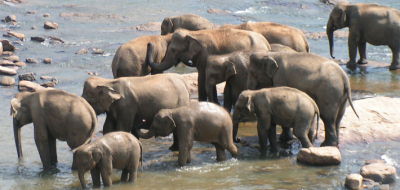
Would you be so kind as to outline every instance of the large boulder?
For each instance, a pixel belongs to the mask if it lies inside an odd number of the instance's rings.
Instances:
[[[15,79],[12,77],[6,76],[2,76],[4,77],[1,77],[0,81],[0,85],[6,86],[10,86],[15,84]]]
[[[0,66],[0,74],[11,75],[16,75],[17,73],[16,69],[6,67],[2,66]]]
[[[3,51],[15,51],[15,49],[16,49],[14,45],[13,45],[7,40],[0,40],[1,43],[3,48]]]
[[[380,183],[385,184],[393,183],[395,181],[396,177],[396,168],[388,164],[382,163],[373,163],[364,166],[361,168],[360,173],[364,178],[368,178]]]
[[[349,189],[354,190],[358,190],[362,188],[363,181],[363,177],[359,174],[351,174],[347,176],[346,177],[345,182],[345,186]]]
[[[327,146],[325,147],[318,147],[302,148],[299,153],[297,157],[297,161],[305,164],[312,165],[324,166],[331,165],[337,165],[341,163],[341,154],[338,148],[333,146]]]

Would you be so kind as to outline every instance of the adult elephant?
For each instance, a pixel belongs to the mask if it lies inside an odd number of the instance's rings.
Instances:
[[[154,44],[154,49],[152,54],[147,55],[152,57],[156,62],[160,62],[163,58],[167,49],[168,43],[170,42],[172,34],[168,35],[160,36],[159,35],[149,36],[142,36],[134,39],[120,46],[117,50],[114,56],[111,67],[114,78],[132,76],[143,76],[149,74],[150,72],[157,73],[153,70],[145,63],[145,59],[147,51],[146,47],[148,43]]]
[[[375,4],[337,4],[331,12],[326,28],[326,32],[329,40],[330,53],[333,58],[333,32],[338,29],[349,27],[348,47],[350,60],[347,63],[347,67],[351,69],[356,69],[356,64],[357,48],[359,52],[360,58],[357,62],[359,64],[366,64],[366,44],[367,42],[373,45],[388,45],[392,52],[392,61],[389,69],[391,70],[400,69],[399,61],[400,51],[400,11],[396,9]]]
[[[175,108],[189,104],[189,93],[188,88],[184,80],[180,75],[170,73],[166,74],[152,75],[140,77],[124,77],[116,79],[108,79],[97,77],[90,77],[85,82],[82,97],[85,98],[94,109],[97,115],[104,113],[107,115],[103,128],[103,133],[106,134],[113,131],[118,131],[133,132],[135,135],[136,128],[143,124],[150,125],[154,116],[160,109]],[[178,148],[175,140],[171,149],[174,150]]]
[[[191,66],[196,66],[199,74],[198,77],[198,86],[199,100],[203,101],[207,100],[205,85],[205,73],[208,55],[219,55],[241,50],[261,50],[268,51],[271,49],[268,41],[261,35],[255,32],[233,29],[219,29],[217,30],[208,30],[192,31],[180,30],[174,33],[162,63],[156,65],[150,58],[148,62],[151,68],[161,71],[165,70],[182,61],[187,63],[192,59],[193,65]],[[151,43],[148,47],[148,53],[152,53],[151,48]],[[214,97],[216,97],[216,87],[213,90]]]
[[[166,34],[175,32],[176,30],[181,28],[184,29],[193,31],[211,29],[215,26],[215,25],[205,18],[198,15],[190,14],[184,14],[186,15],[181,15],[177,16],[169,17],[164,18],[161,25],[161,35],[166,35]]]
[[[271,22],[248,22],[238,25],[225,25],[221,28],[231,28],[251,31],[259,33],[263,35],[267,39],[269,43],[281,44],[289,47],[293,49],[298,52],[310,52],[309,46],[306,38],[304,33],[299,29],[289,26]]]
[[[11,113],[13,120],[14,134],[18,158],[22,158],[21,136],[20,134],[21,128],[25,125],[33,122],[34,128],[34,134],[35,142],[43,165],[44,171],[54,166],[57,162],[56,143],[56,139],[66,141],[69,147],[73,149],[89,141],[95,130],[97,122],[96,114],[91,106],[82,98],[73,94],[60,90],[50,89],[52,90],[42,90],[35,92],[25,92],[19,93],[11,101]]]
[[[286,86],[298,89],[308,94],[316,103],[320,111],[320,116],[324,123],[325,129],[325,140],[320,146],[337,146],[339,142],[339,132],[340,122],[344,114],[346,107],[346,103],[348,100],[353,110],[357,114],[353,106],[351,99],[351,91],[349,79],[346,74],[339,65],[329,59],[314,54],[306,53],[270,53],[256,53],[250,56],[248,85],[249,89],[258,89],[268,87]]]

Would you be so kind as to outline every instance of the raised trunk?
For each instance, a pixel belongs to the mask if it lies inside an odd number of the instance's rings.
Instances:
[[[329,19],[326,29],[326,31],[329,43],[330,52],[330,56],[334,59],[335,57],[333,55],[334,44],[333,39],[333,34],[335,30],[335,28],[331,19]]]
[[[147,48],[146,61],[145,59],[146,64],[147,64],[152,68],[152,72],[159,73],[163,71],[168,69],[174,65],[175,63],[171,61],[169,62],[165,60],[167,60],[164,56],[162,63],[156,64],[158,63],[154,63],[153,55],[154,53],[154,44],[152,43],[148,43]],[[154,70],[156,71],[153,71]]]
[[[14,136],[15,142],[17,153],[19,159],[23,157],[21,143],[21,129],[19,125],[17,120],[14,117],[13,122]]]
[[[146,133],[141,132],[141,130],[139,129],[137,129],[136,132],[138,134],[139,138],[148,139],[154,137],[155,134],[154,133],[152,130],[150,130]]]
[[[85,189],[86,185],[85,183],[84,174],[85,172],[81,170],[79,170],[78,174],[82,189]]]

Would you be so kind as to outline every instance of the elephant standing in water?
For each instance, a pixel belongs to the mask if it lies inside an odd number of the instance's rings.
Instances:
[[[106,113],[107,115],[103,128],[103,133],[106,134],[113,131],[135,132],[134,129],[144,124],[150,126],[154,116],[160,109],[175,108],[189,104],[189,90],[182,76],[170,73],[168,74],[151,75],[140,77],[124,77],[116,79],[108,79],[97,77],[90,77],[85,82],[82,95],[94,109],[97,115]],[[177,150],[176,139],[170,150]]]
[[[161,35],[166,35],[166,34],[175,32],[176,30],[181,28],[184,29],[192,31],[211,29],[212,29],[215,25],[208,20],[207,19],[197,15],[191,14],[186,14],[184,15],[169,17],[164,18],[161,25]]]
[[[170,33],[169,35],[159,36],[160,35],[150,36],[142,36],[132,40],[120,46],[117,50],[114,56],[111,67],[114,78],[132,76],[143,76],[149,74],[150,72],[153,74],[158,72],[151,69],[145,62],[147,52],[147,44],[151,42],[154,46],[154,49],[152,53],[147,56],[151,56],[154,61],[159,62],[163,59],[165,54],[172,35]]]
[[[266,53],[255,53],[250,56],[248,87],[250,89],[257,89],[269,87],[288,86],[302,91],[309,95],[317,103],[320,113],[321,119],[323,120],[325,128],[325,140],[320,146],[337,146],[339,142],[339,134],[340,122],[345,112],[346,106],[346,102],[349,101],[350,105],[358,117],[351,100],[351,91],[349,79],[341,67],[336,63],[329,59],[314,54],[306,53],[278,53],[268,52]]]
[[[204,102],[207,98],[205,87],[205,80],[207,61],[208,56],[225,54],[241,50],[249,50],[268,51],[271,49],[267,40],[260,34],[253,32],[234,29],[220,29],[218,30],[208,30],[192,31],[180,30],[174,33],[162,63],[156,65],[150,58],[148,62],[152,69],[163,71],[182,61],[187,64],[190,60],[194,61],[192,66],[196,66],[198,71],[198,86],[199,100]],[[214,99],[216,99],[217,93],[214,87],[213,92]],[[152,46],[150,43],[147,53],[151,53]]]
[[[392,52],[392,61],[389,69],[392,70],[400,69],[399,61],[400,51],[400,11],[396,9],[375,4],[337,4],[331,12],[326,28],[326,32],[328,36],[331,57],[333,57],[333,32],[338,29],[349,27],[348,47],[350,60],[347,63],[347,67],[351,69],[356,69],[356,64],[357,48],[359,52],[360,58],[357,62],[359,64],[366,64],[366,44],[367,42],[373,45],[388,45]]]
[[[25,92],[19,93],[11,101],[11,113],[13,118],[15,143],[17,148],[18,158],[22,158],[21,136],[20,131],[22,126],[33,122],[34,128],[34,134],[35,142],[45,171],[56,165],[57,161],[56,144],[56,139],[66,141],[69,147],[73,149],[89,141],[95,131],[97,120],[95,112],[91,106],[81,97],[59,90],[52,89],[50,90],[42,90],[35,92]]]

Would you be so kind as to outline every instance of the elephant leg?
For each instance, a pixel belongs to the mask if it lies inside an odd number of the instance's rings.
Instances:
[[[101,160],[101,165],[100,170],[102,179],[104,186],[108,186],[112,185],[111,172],[112,174],[112,161],[110,157],[103,157]]]
[[[292,140],[293,140],[293,136],[292,129],[287,127],[282,127],[282,132],[279,138],[279,141],[282,142],[286,143]]]
[[[174,151],[178,151],[179,149],[179,144],[178,137],[176,129],[174,129],[173,132],[173,143],[169,148],[169,150]]]
[[[50,136],[49,137],[49,147],[51,159],[51,165],[55,166],[56,165],[58,161],[57,156],[56,143],[56,139],[54,137]]]
[[[258,120],[257,128],[259,141],[260,148],[260,152],[262,157],[266,156],[267,137],[267,128],[268,130],[271,123],[271,118],[269,115],[263,117]]]
[[[230,142],[227,148],[227,150],[232,154],[230,155],[234,158],[237,158],[238,154],[238,149],[235,144],[231,143]]]
[[[308,136],[308,130],[307,130],[311,124],[311,122],[307,121],[309,122],[296,122],[296,123],[293,129],[294,131],[295,136],[299,139],[301,143],[303,148],[308,148],[312,146],[312,144]]]
[[[208,101],[213,102],[217,104],[219,104],[217,97],[214,96],[214,91],[216,91],[216,85],[214,84],[208,84],[206,87],[206,92]]]
[[[187,164],[191,163],[191,150],[193,146],[193,142],[191,141],[189,141],[188,147],[187,160],[186,164],[187,162]]]
[[[128,179],[128,168],[127,170],[126,168],[122,170],[121,177],[121,182],[126,182]]]
[[[223,93],[224,99],[224,108],[230,113],[233,103],[232,105],[232,86],[230,84],[226,83],[224,90],[224,95]]]
[[[106,134],[110,132],[115,131],[115,122],[111,115],[107,114],[105,122],[103,126],[103,134]]]
[[[336,131],[335,124],[335,119],[331,117],[328,117],[324,115],[321,115],[321,118],[323,121],[325,129],[325,139],[321,146],[337,146],[338,144]]]
[[[268,133],[267,133],[271,148],[272,149],[270,149],[272,153],[276,153],[278,152],[278,148],[276,134],[276,124],[274,123],[272,123],[268,130]]]
[[[198,67],[198,97],[199,101],[205,101],[207,100],[207,96],[205,86],[205,70]]]
[[[348,41],[348,46],[349,56],[350,58],[346,65],[348,69],[354,70],[356,69],[356,65],[357,47],[358,43],[357,42],[358,34],[354,34],[356,33],[354,31],[350,31]]]
[[[366,41],[364,40],[360,40],[358,43],[358,49],[360,57],[360,58],[357,62],[357,64],[366,64],[368,63],[366,57]]]
[[[216,150],[217,161],[220,162],[220,161],[224,161],[226,160],[226,156],[224,147],[223,147],[218,143],[211,143],[215,146]]]
[[[178,162],[179,166],[183,166],[187,163],[188,155],[190,151],[188,146],[184,143],[180,142],[179,145],[179,149]]]
[[[135,182],[137,178],[138,166],[139,163],[135,164],[134,164],[132,168],[131,168],[129,173],[129,177],[128,181],[131,183],[134,183]]]
[[[392,52],[392,61],[390,66],[389,69],[392,70],[400,69],[400,47],[390,47]]]
[[[101,184],[100,179],[100,170],[98,166],[94,167],[93,169],[91,169],[90,173],[91,171],[91,176],[93,184],[93,187],[96,188],[100,187]]]
[[[41,127],[45,125],[40,125],[34,124],[34,137],[37,148],[43,165],[43,169],[46,170],[47,170],[51,169],[52,165],[51,153],[49,143],[49,135],[46,127]]]

